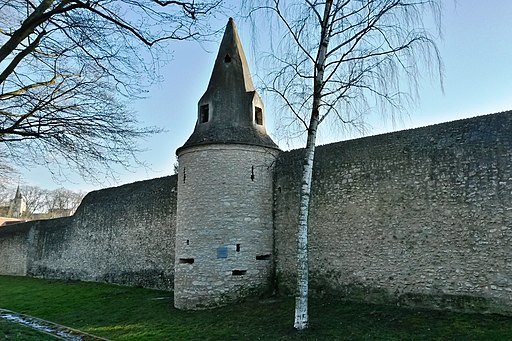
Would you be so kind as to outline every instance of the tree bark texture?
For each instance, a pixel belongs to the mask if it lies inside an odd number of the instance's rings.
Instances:
[[[318,121],[316,120],[315,128],[310,127],[308,134],[308,139],[303,167],[303,173],[301,185],[299,215],[299,224],[297,234],[297,288],[294,327],[298,330],[302,330],[307,328],[309,323],[308,312],[309,273],[308,246],[308,221],[312,179],[313,164],[314,160],[316,136],[316,128]]]
[[[312,182],[312,176],[316,143],[317,130],[319,121],[326,57],[329,41],[329,21],[332,4],[332,0],[326,2],[321,23],[321,34],[318,52],[315,65],[314,90],[311,115],[303,167],[303,172],[300,195],[299,220],[297,232],[297,288],[294,327],[298,330],[302,330],[307,328],[309,323],[308,312],[309,280],[308,237],[308,222]]]

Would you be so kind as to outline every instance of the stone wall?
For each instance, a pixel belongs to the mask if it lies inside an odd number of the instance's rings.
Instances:
[[[28,275],[36,277],[107,282],[172,290],[174,271],[174,247],[176,216],[176,176],[172,176],[134,183],[118,187],[92,192],[87,195],[73,217],[17,224],[0,230],[0,256],[2,260],[0,270],[2,274]]]
[[[5,275],[25,276],[27,271],[27,256],[29,248],[33,245],[33,234],[35,223],[31,221],[30,223],[18,224],[2,227],[0,227],[0,274]]]
[[[512,111],[422,128],[331,144],[317,148],[310,218],[310,267],[312,289],[318,293],[333,294],[350,299],[456,309],[512,313]],[[0,228],[0,274],[109,282],[172,290],[174,276],[177,193],[177,176],[170,176],[89,193],[73,217],[19,224]],[[258,182],[271,155],[262,157],[259,163],[247,155],[234,153],[236,147],[219,150],[212,147],[201,162],[210,163],[212,154],[217,163],[203,167],[188,160],[187,178],[198,186],[183,194],[197,200],[180,212],[192,229],[183,231],[177,241],[182,244],[182,267],[197,266],[200,258],[225,262],[224,275],[229,278],[198,285],[207,290],[209,285],[243,290],[245,279],[250,279],[249,287],[256,286],[256,279],[269,283],[269,273],[275,265],[278,290],[291,293],[295,284],[295,237],[302,150],[281,153],[274,174],[274,249],[272,253],[266,226],[271,222],[271,215],[257,212],[255,207],[272,207],[271,183]],[[198,224],[201,214],[206,214],[228,226],[227,235],[218,234],[209,238],[210,226]],[[211,244],[193,255],[188,247],[206,241]],[[241,244],[241,237],[257,238],[261,226],[261,242]],[[211,188],[205,191],[202,181],[212,175]],[[192,270],[188,279],[200,281]],[[208,195],[193,195],[199,189]]]
[[[318,292],[328,292],[354,299],[378,302],[394,302],[444,308],[512,313],[512,111],[411,130],[376,136],[322,146],[317,149],[310,217],[310,267],[312,287]],[[295,237],[302,150],[282,153],[277,164],[275,182],[275,237],[278,285],[281,291],[291,292],[295,284]]]

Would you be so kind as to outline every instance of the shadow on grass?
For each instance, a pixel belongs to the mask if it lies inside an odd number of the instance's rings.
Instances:
[[[38,317],[81,330],[85,332],[115,340],[203,339],[210,340],[251,339],[276,340],[298,339],[307,340],[327,339],[368,340],[382,339],[389,340],[419,340],[474,339],[503,340],[512,336],[512,318],[495,315],[464,314],[426,310],[417,310],[381,305],[364,304],[342,301],[335,298],[325,299],[312,299],[310,307],[310,329],[297,333],[293,328],[293,300],[289,298],[278,298],[270,300],[254,300],[217,309],[200,311],[182,311],[172,308],[172,293],[161,291],[94,283],[53,281],[16,277],[0,276],[0,307]]]

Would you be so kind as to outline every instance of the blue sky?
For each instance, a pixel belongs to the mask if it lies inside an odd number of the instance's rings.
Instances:
[[[420,80],[420,101],[396,125],[383,119],[377,114],[371,121],[372,129],[365,135],[370,135],[411,128],[512,109],[512,1],[502,0],[463,0],[455,1],[443,0],[443,39],[438,44],[445,67],[443,95],[438,82],[425,75]],[[164,128],[166,132],[145,141],[141,145],[148,150],[140,155],[140,159],[150,164],[150,169],[137,169],[133,172],[119,171],[119,182],[108,182],[102,185],[86,184],[76,177],[67,182],[55,183],[44,167],[22,171],[19,183],[49,188],[63,187],[87,191],[171,174],[175,160],[175,150],[183,144],[191,133],[195,125],[197,102],[207,87],[221,37],[217,41],[201,46],[191,42],[182,42],[172,46],[173,60],[162,69],[163,82],[151,88],[148,98],[135,103],[134,107],[143,123]],[[235,18],[253,76],[256,81],[258,73],[257,60],[251,47],[252,39],[249,25]],[[319,138],[320,144],[360,136],[352,135],[333,134],[328,127],[321,127]],[[283,149],[289,149],[286,143],[275,138],[275,128],[274,115],[267,109],[267,130]],[[224,18],[216,24],[220,29],[228,20]],[[292,146],[302,146],[302,141],[292,141]]]

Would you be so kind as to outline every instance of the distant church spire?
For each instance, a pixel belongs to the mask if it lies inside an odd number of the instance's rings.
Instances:
[[[177,150],[177,155],[185,148],[199,145],[212,144],[244,144],[255,145],[278,149],[277,146],[267,134],[265,127],[264,107],[261,99],[254,87],[248,65],[234,21],[231,17],[226,27],[207,90],[198,103],[197,121],[194,131],[185,144]]]
[[[20,187],[18,184],[16,192],[14,199],[18,199],[22,198],[21,189],[20,191]]]
[[[8,217],[19,218],[21,218],[26,211],[27,209],[26,201],[20,190],[20,186],[18,184],[17,188],[16,193],[14,197],[10,202],[8,214]]]

